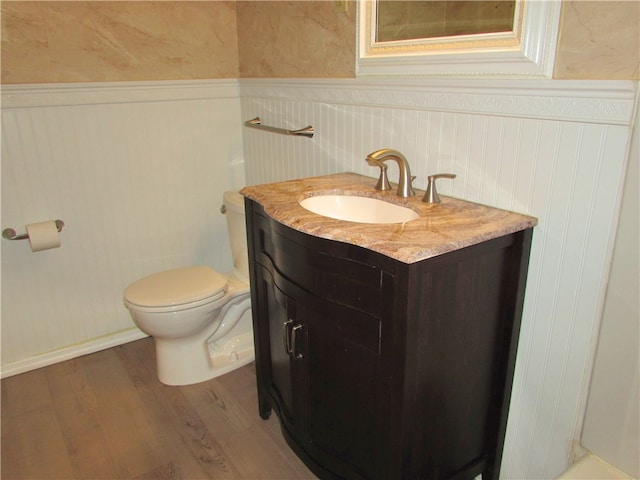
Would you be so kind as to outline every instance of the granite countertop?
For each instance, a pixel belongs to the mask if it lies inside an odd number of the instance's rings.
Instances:
[[[421,201],[424,192],[417,190],[415,196],[408,198],[397,197],[395,186],[389,191],[378,191],[374,189],[376,179],[353,173],[335,174],[246,187],[240,193],[259,203],[271,218],[291,228],[318,237],[357,245],[406,263],[412,263],[535,226],[538,220],[532,217],[441,195],[441,204],[428,204]],[[299,201],[308,197],[323,194],[346,194],[378,198],[413,209],[420,215],[418,219],[399,224],[367,224],[338,220],[312,213],[299,205]]]

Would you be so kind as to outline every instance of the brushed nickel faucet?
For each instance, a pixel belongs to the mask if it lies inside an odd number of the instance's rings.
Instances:
[[[397,195],[405,198],[416,194],[412,187],[412,182],[415,177],[411,176],[410,168],[407,159],[399,151],[392,149],[380,149],[369,154],[366,158],[367,163],[372,166],[376,166],[381,169],[380,176],[375,188],[378,190],[391,190],[387,175],[387,165],[384,163],[388,160],[393,160],[398,164],[399,170],[399,177]]]

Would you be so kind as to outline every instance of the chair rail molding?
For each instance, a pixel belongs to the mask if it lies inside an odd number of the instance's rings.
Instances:
[[[354,105],[359,105],[506,116],[510,116],[617,125],[627,125],[631,122],[638,83],[633,81],[520,80],[472,79],[366,79],[338,80],[240,79],[241,97],[275,98]]]
[[[146,82],[103,82],[47,84],[26,84],[4,85],[0,86],[0,92],[2,96],[2,108],[21,108],[47,106],[87,105],[98,104],[147,102],[154,101],[194,100],[206,98],[238,98],[238,83],[236,79],[211,80],[150,81]]]

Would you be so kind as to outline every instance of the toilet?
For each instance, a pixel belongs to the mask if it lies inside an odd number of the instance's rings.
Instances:
[[[244,198],[237,192],[226,191],[223,195],[223,206],[221,211],[226,214],[234,267],[231,272],[222,274],[206,266],[195,266],[173,269],[149,275],[134,282],[124,290],[124,303],[137,327],[154,338],[156,350],[157,376],[162,383],[169,385],[186,385],[202,382],[216,377],[252,362],[255,358],[253,340],[244,211]]]

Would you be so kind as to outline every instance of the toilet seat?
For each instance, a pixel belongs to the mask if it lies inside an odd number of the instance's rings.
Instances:
[[[182,305],[201,304],[211,302],[221,298],[225,295],[229,288],[228,283],[224,276],[207,266],[195,266],[164,271],[147,276],[131,284],[124,292],[125,301],[132,306],[157,308],[168,307],[177,307]]]

